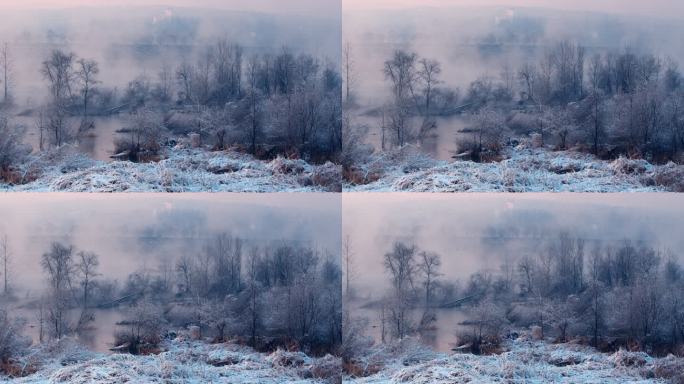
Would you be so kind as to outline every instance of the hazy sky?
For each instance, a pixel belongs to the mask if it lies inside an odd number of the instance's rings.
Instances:
[[[296,12],[333,13],[338,14],[340,10],[340,0],[251,0],[247,1],[241,0],[20,0],[0,0],[0,9],[62,8],[67,7],[98,6],[129,6],[133,5],[140,6],[185,6],[267,12]]]
[[[219,233],[227,233],[254,244],[267,244],[284,240],[300,242],[337,256],[341,247],[341,198],[334,194],[115,194],[88,194],[39,193],[35,194],[0,194],[0,235],[7,234],[10,244],[14,282],[22,289],[39,288],[42,281],[40,266],[41,255],[48,251],[51,243],[56,241],[74,245],[78,251],[92,251],[100,256],[100,270],[106,277],[120,279],[142,268],[156,269],[162,263],[172,263],[181,255],[195,256],[202,252],[204,245]]]
[[[647,1],[635,0],[506,0],[370,0],[343,0],[344,10],[376,9],[401,9],[417,7],[442,7],[465,6],[496,6],[519,7],[537,7],[579,11],[596,11],[610,13],[632,13],[656,15],[670,17],[681,17],[684,13],[684,2],[677,0],[651,0]]]
[[[684,226],[684,196],[676,194],[660,194],[656,197],[651,194],[532,194],[344,194],[342,211],[344,236],[350,236],[355,254],[357,279],[360,287],[375,287],[386,282],[387,278],[382,263],[383,255],[389,251],[396,240],[415,244],[422,250],[436,252],[441,255],[443,264],[441,272],[449,279],[462,279],[480,270],[497,270],[506,258],[512,262],[524,255],[535,256],[547,247],[549,241],[555,241],[563,230],[590,241],[615,244],[628,239],[635,241],[643,240],[664,251],[670,251],[684,262],[684,240],[681,236],[681,230]]]

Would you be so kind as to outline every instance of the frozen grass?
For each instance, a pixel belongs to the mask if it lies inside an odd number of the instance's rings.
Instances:
[[[418,345],[417,341],[405,341],[402,346],[377,347],[364,359],[384,360],[382,367],[376,374],[366,377],[346,377],[344,382],[367,383],[582,383],[680,383],[684,378],[684,359],[671,356],[663,358],[653,358],[643,353],[620,351],[610,354],[603,354],[590,347],[571,343],[563,344],[551,344],[544,342],[527,340],[523,337],[505,343],[506,351],[499,355],[481,356],[469,354],[449,354],[432,352]]]
[[[47,350],[36,351],[31,358],[39,370],[28,376],[12,380],[17,383],[146,383],[323,383],[339,382],[341,366],[338,359],[331,356],[319,358],[311,358],[300,352],[288,352],[279,350],[270,354],[259,353],[250,348],[233,344],[209,344],[199,341],[186,341],[176,340],[166,342],[162,346],[165,351],[157,355],[136,356],[127,354],[98,354],[85,351],[73,343],[63,343],[59,346],[52,346]],[[0,383],[4,379],[0,375]]]
[[[111,192],[328,192],[341,190],[341,175],[340,168],[330,163],[319,165],[311,165],[302,160],[293,160],[278,158],[271,161],[261,161],[249,155],[231,151],[212,152],[201,149],[168,149],[160,162],[134,163],[126,161],[103,162],[92,160],[70,148],[64,147],[59,150],[33,157],[18,170],[26,183],[16,185],[0,184],[0,190],[19,191]]]
[[[370,160],[356,169],[355,180],[364,180],[355,184],[345,182],[344,191],[367,191],[388,192],[393,191],[421,192],[623,192],[684,191],[684,166],[671,163],[659,166],[650,164],[643,160],[633,160],[622,158],[612,161],[602,161],[589,154],[572,151],[551,151],[544,149],[530,149],[523,146],[506,150],[504,161],[479,164],[471,161],[436,161],[422,154],[415,148],[407,147],[391,152],[373,155]]]

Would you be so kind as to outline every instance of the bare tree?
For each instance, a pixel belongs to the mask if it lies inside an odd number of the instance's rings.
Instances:
[[[159,72],[158,71],[157,78],[158,81],[156,89],[157,98],[163,103],[166,103],[172,100],[173,86],[173,76],[172,72],[170,68],[167,64],[164,64]]]
[[[531,102],[535,102],[535,94],[534,90],[535,86],[535,80],[537,75],[536,70],[536,66],[530,62],[523,64],[518,73],[518,77],[520,78],[523,83],[525,88],[526,100]]]
[[[385,78],[391,81],[393,98],[391,118],[392,129],[394,130],[397,145],[402,146],[410,140],[411,132],[409,119],[411,115],[411,110],[417,107],[414,91],[415,84],[417,79],[416,68],[417,54],[397,50],[394,54],[392,59],[385,61],[384,68]]]
[[[180,64],[176,71],[176,76],[181,85],[183,92],[183,101],[187,103],[191,103],[194,97],[193,93],[194,85],[193,79],[194,69],[192,65],[184,61],[184,62]]]
[[[249,141],[252,153],[255,154],[257,149],[257,142],[260,138],[262,134],[262,96],[258,87],[259,75],[259,65],[257,57],[255,56],[249,60],[247,71],[248,85],[248,100],[249,110],[248,114],[249,128],[248,133]]]
[[[83,123],[90,124],[88,121],[88,108],[90,99],[94,88],[99,82],[96,77],[99,73],[99,68],[98,63],[94,60],[79,59],[77,62],[77,68],[75,72],[76,79],[80,83],[81,87],[83,114]]]
[[[343,50],[343,69],[345,89],[345,102],[350,103],[353,99],[353,89],[356,82],[355,73],[355,62],[351,45],[349,42],[345,42]]]
[[[83,325],[94,318],[88,311],[89,307],[89,297],[93,288],[93,279],[100,274],[96,271],[99,265],[99,258],[95,253],[82,251],[77,253],[77,259],[75,263],[75,269],[81,280],[80,282],[82,289],[82,309],[81,316],[79,320],[79,326]]]
[[[57,49],[52,51],[49,57],[43,62],[41,72],[44,78],[48,83],[50,94],[50,116],[48,126],[52,132],[54,144],[59,147],[71,138],[67,121],[69,104],[72,94],[73,84],[75,80],[74,65],[76,58],[73,53],[67,53]]]
[[[438,254],[424,251],[419,254],[417,266],[423,276],[423,284],[425,292],[425,303],[426,309],[431,308],[432,304],[432,299],[435,289],[436,279],[442,274],[438,271],[441,265],[441,258]]]
[[[438,77],[441,73],[441,64],[435,60],[422,59],[418,62],[417,77],[422,83],[424,98],[425,100],[422,107],[423,121],[420,132],[420,137],[424,137],[429,130],[436,128],[436,123],[432,117],[432,105],[436,86],[441,82]]]
[[[176,270],[179,274],[181,279],[182,291],[187,294],[191,292],[192,283],[193,279],[192,272],[192,262],[191,258],[186,256],[181,256],[176,263]]]
[[[523,256],[518,264],[518,271],[520,272],[522,281],[521,284],[521,291],[526,294],[532,294],[534,289],[533,277],[535,268],[533,260],[528,256]]]
[[[4,90],[3,97],[3,104],[8,105],[12,104],[13,100],[11,92],[14,84],[13,69],[14,62],[12,53],[7,42],[5,42],[0,50],[0,69],[2,72],[3,81],[2,81]]]
[[[260,259],[259,254],[259,250],[257,247],[253,247],[250,251],[247,262],[247,274],[246,285],[248,297],[248,303],[246,312],[248,319],[248,328],[252,346],[256,346],[256,341],[262,322],[262,310],[261,287],[258,279],[259,269],[259,263]]]
[[[350,236],[348,235],[344,238],[342,254],[345,280],[345,296],[350,299],[352,281],[354,280],[356,273],[355,256],[355,252],[353,248],[353,244]]]
[[[422,317],[420,323],[421,328],[425,329],[436,321],[436,315],[434,311],[432,301],[435,289],[436,289],[436,279],[441,275],[439,271],[441,264],[441,259],[439,255],[435,253],[422,251],[418,256],[417,268],[421,272],[423,280],[422,284],[425,291],[425,305]]]
[[[52,335],[58,339],[65,335],[69,330],[69,323],[67,313],[70,305],[72,281],[76,268],[74,264],[73,253],[73,247],[64,245],[56,242],[52,244],[49,252],[43,254],[41,264],[48,280],[49,292],[49,301],[48,315],[50,322]]]
[[[7,296],[10,292],[10,269],[12,258],[8,236],[5,234],[0,237],[0,267],[2,267],[3,289],[3,294]]]
[[[603,327],[604,315],[604,301],[603,294],[604,288],[599,278],[600,272],[600,250],[596,249],[593,253],[590,263],[589,289],[588,291],[590,303],[589,309],[590,319],[591,317],[590,327],[593,337],[593,345],[598,347],[598,341]]]
[[[384,255],[384,266],[386,271],[389,272],[393,288],[389,301],[389,309],[394,333],[397,338],[401,339],[408,335],[411,328],[410,314],[412,293],[414,286],[415,275],[417,271],[416,260],[416,247],[399,242],[395,242],[392,251]]]
[[[49,57],[43,62],[41,71],[44,77],[49,83],[49,88],[53,103],[64,106],[64,104],[72,94],[72,89],[75,76],[73,65],[76,58],[73,53],[67,53],[60,50],[53,50]]]
[[[46,108],[40,108],[38,112],[38,116],[35,124],[38,131],[39,146],[39,150],[42,152],[45,148],[46,141],[49,127],[48,120],[46,117],[47,113]]]

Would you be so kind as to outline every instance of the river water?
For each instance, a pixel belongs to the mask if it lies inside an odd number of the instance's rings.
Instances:
[[[463,131],[469,127],[469,121],[467,117],[460,115],[436,118],[436,128],[430,131],[428,135],[422,139],[411,143],[415,145],[424,153],[438,160],[451,161],[458,152],[458,141],[464,139],[469,139],[471,134]],[[374,116],[366,114],[361,114],[354,118],[354,123],[368,127],[368,132],[365,141],[378,151],[382,150],[383,146],[382,117]],[[385,130],[384,135],[385,145],[385,149],[391,148],[393,142],[392,132]],[[419,130],[421,122],[420,118],[414,118],[411,123],[415,133]]]
[[[124,313],[119,309],[93,309],[94,321],[90,323],[86,329],[81,331],[75,336],[77,341],[90,350],[105,353],[115,346],[115,334],[118,328],[122,328],[116,324],[124,320]],[[40,334],[41,330],[40,321],[40,310],[36,308],[29,308],[25,306],[12,309],[12,314],[25,320],[24,334],[31,338],[34,344],[40,343]],[[77,309],[69,312],[72,324],[77,321],[80,313]],[[47,320],[43,320],[43,331],[44,339],[48,340],[48,327]]]
[[[444,352],[450,352],[455,346],[457,334],[469,331],[468,326],[461,324],[467,319],[467,315],[463,310],[455,308],[438,308],[433,310],[436,316],[436,321],[433,325],[432,329],[419,332],[417,336],[421,342],[435,351]],[[365,335],[370,337],[377,343],[382,342],[382,310],[376,306],[358,301],[354,301],[348,304],[351,306],[351,314],[354,319],[364,319],[368,322],[365,331]],[[411,311],[411,320],[414,325],[420,321],[423,311],[422,309],[416,309]],[[385,333],[386,341],[390,341],[390,324],[385,324]]]
[[[107,161],[111,160],[110,156],[114,154],[114,147],[116,139],[123,136],[124,134],[117,132],[126,126],[126,119],[122,116],[95,117],[93,119],[95,127],[77,139],[77,144],[80,151],[95,160]],[[24,142],[30,145],[35,153],[40,150],[40,131],[37,124],[37,117],[31,116],[17,116],[13,118],[13,123],[23,126],[25,130]],[[70,118],[69,123],[76,132],[81,118]],[[43,132],[44,147],[49,145],[49,133]]]

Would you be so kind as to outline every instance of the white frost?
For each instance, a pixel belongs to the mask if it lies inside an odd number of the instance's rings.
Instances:
[[[480,163],[469,161],[435,161],[409,146],[396,151],[372,155],[371,160],[359,167],[359,172],[364,175],[375,175],[368,184],[360,185],[345,184],[344,191],[409,192],[613,192],[647,192],[672,190],[678,187],[661,183],[659,176],[671,172],[670,180],[680,173],[684,175],[684,166],[672,164],[657,166],[642,160],[630,160],[622,158],[612,161],[603,161],[589,154],[573,151],[551,151],[546,149],[510,148],[504,153],[506,158],[498,162]]]

